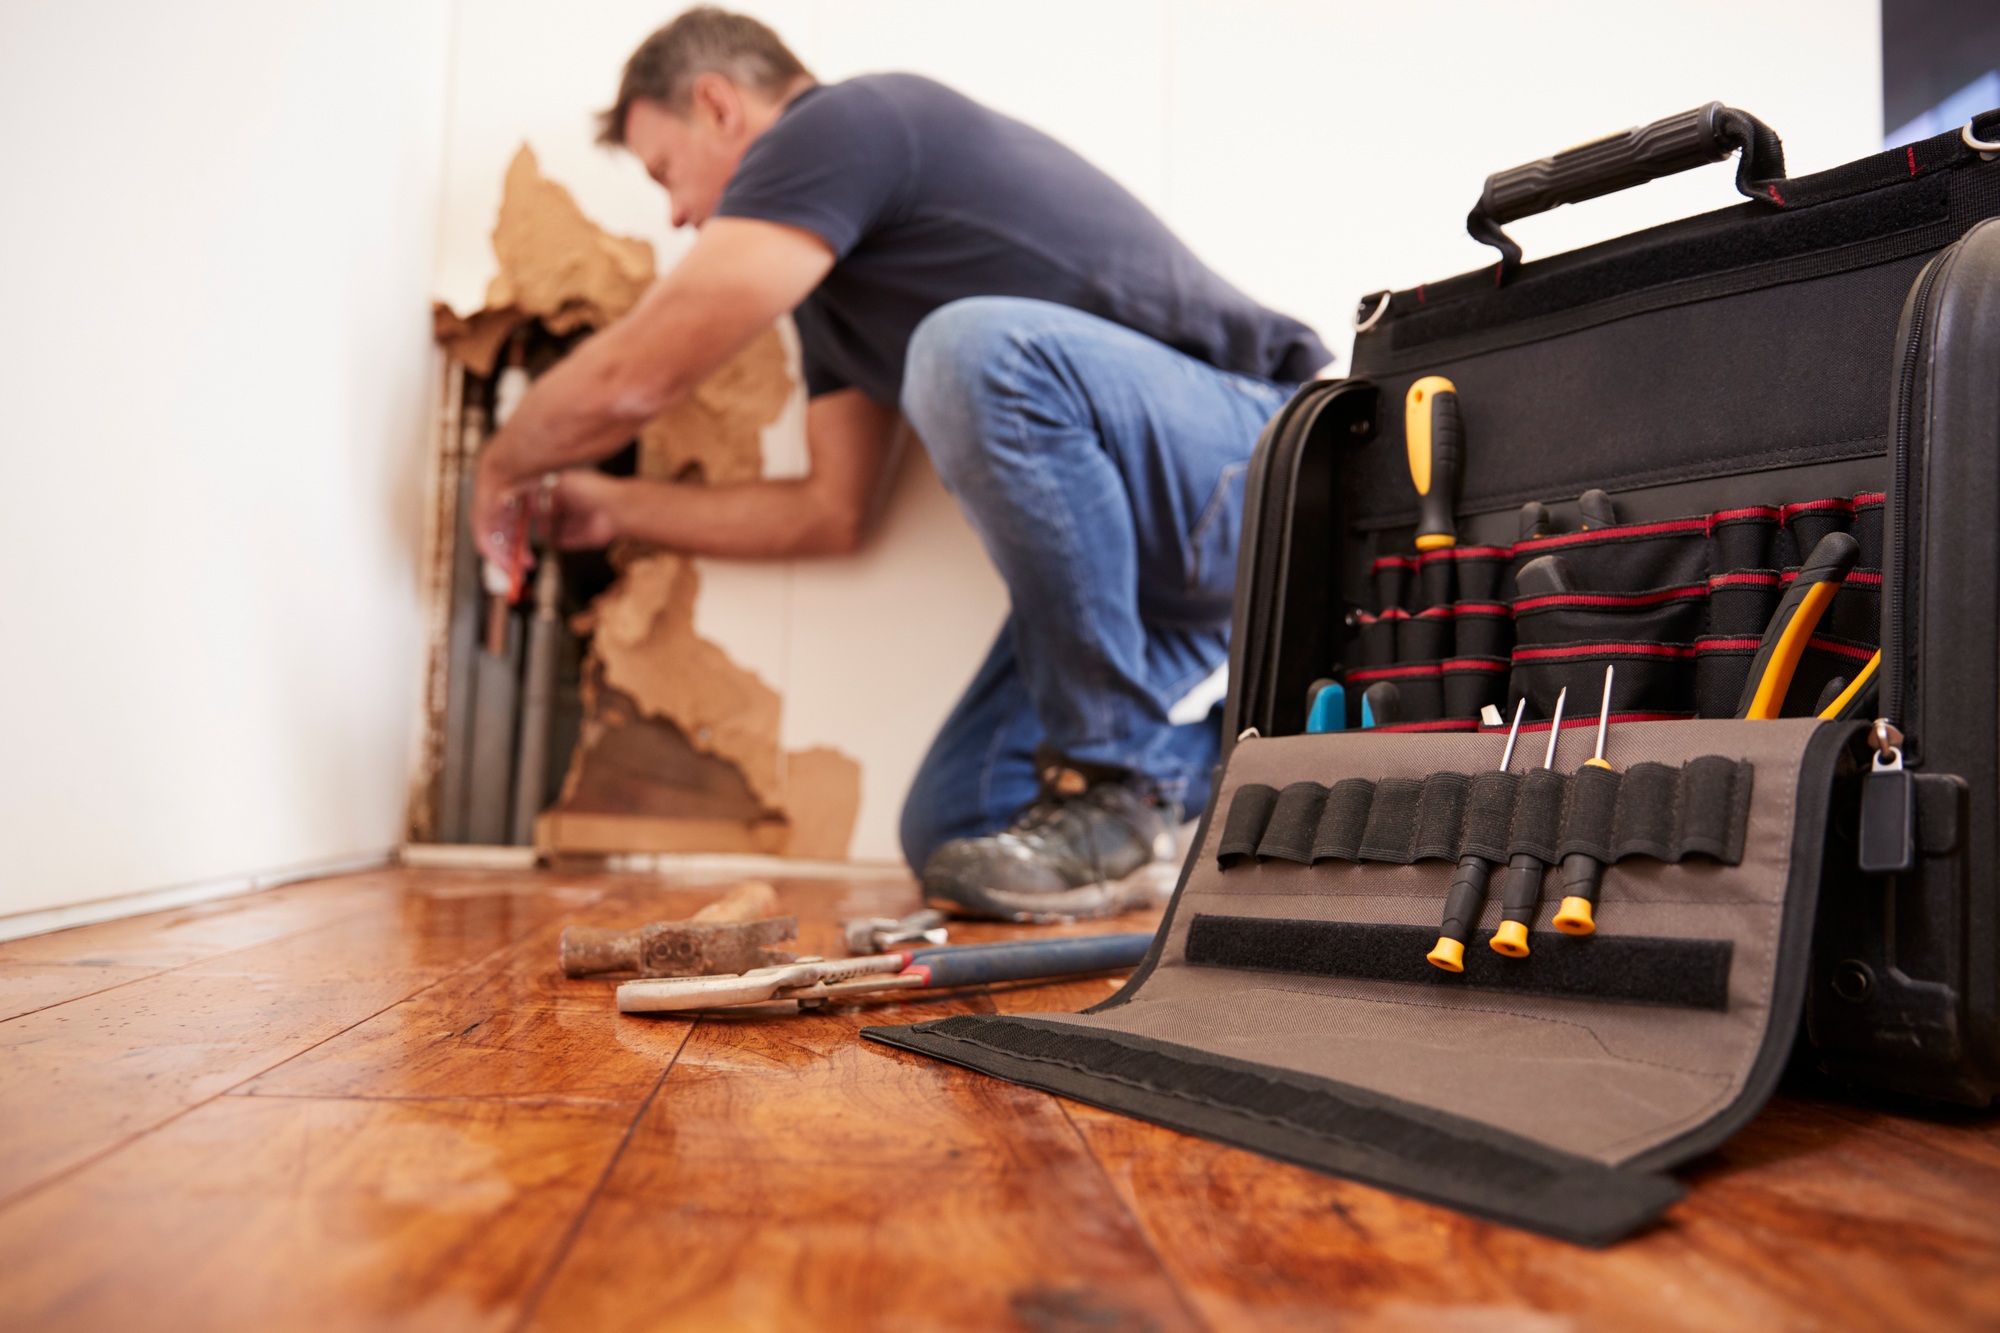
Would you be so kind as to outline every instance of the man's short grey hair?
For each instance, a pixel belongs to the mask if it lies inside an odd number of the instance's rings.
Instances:
[[[598,142],[611,146],[624,146],[627,117],[635,101],[649,100],[682,114],[691,104],[694,83],[702,73],[718,73],[739,86],[776,98],[800,79],[813,76],[770,28],[755,19],[711,6],[701,6],[686,11],[647,38],[626,62],[615,105],[600,113]]]

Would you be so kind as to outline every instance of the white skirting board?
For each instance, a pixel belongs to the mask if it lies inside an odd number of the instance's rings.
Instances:
[[[0,917],[0,942],[241,895],[298,881],[381,868],[395,861],[394,848],[314,861],[277,869],[246,873],[75,904]]]

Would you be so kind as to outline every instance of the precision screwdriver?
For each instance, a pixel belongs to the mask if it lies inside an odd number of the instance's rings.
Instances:
[[[1426,957],[1435,967],[1451,972],[1462,972],[1465,944],[1483,911],[1487,888],[1494,862],[1475,854],[1468,854],[1460,858],[1446,902],[1443,922],[1438,940]],[[1499,768],[1502,773],[1508,771],[1528,700],[1523,696],[1517,707]]]
[[[1463,431],[1455,385],[1443,376],[1425,376],[1411,385],[1406,397],[1406,443],[1410,473],[1419,498],[1419,517],[1414,545],[1421,551],[1433,551],[1457,545],[1454,514],[1465,458]]]
[[[1523,958],[1529,955],[1529,927],[1538,909],[1542,880],[1548,865],[1532,853],[1519,851],[1510,858],[1502,896],[1502,918],[1489,944],[1494,951],[1511,958]],[[1560,692],[1554,708],[1544,766],[1551,771],[1558,744],[1567,690],[1565,686]]]
[[[1564,897],[1551,923],[1560,931],[1577,937],[1594,933],[1594,908],[1599,896],[1603,864],[1587,853],[1573,852],[1563,857],[1560,869]],[[1615,672],[1615,665],[1607,665],[1600,707],[1600,715],[1595,754],[1583,767],[1612,771],[1605,756],[1609,709]]]

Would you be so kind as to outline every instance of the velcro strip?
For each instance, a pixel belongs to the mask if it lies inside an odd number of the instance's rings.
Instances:
[[[1336,922],[1196,914],[1186,935],[1185,958],[1191,965],[1359,980],[1529,993],[1715,1011],[1726,1011],[1733,942],[1725,939],[1681,939],[1603,935],[1572,937],[1554,932],[1532,933],[1528,958],[1504,958],[1487,947],[1493,931],[1478,931],[1465,950],[1465,972],[1451,974],[1429,964],[1425,955],[1437,938],[1436,928],[1399,924]]]

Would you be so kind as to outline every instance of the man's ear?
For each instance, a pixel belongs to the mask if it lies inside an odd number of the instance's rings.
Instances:
[[[726,77],[712,70],[698,75],[691,89],[691,119],[707,123],[726,136],[741,131],[746,119],[741,90]]]

